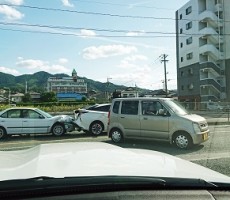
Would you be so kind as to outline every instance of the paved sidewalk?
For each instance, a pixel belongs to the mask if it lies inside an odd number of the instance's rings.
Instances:
[[[209,125],[230,125],[230,119],[226,118],[206,118],[207,121]]]

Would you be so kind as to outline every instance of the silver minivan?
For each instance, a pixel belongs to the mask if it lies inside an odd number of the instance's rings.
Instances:
[[[177,101],[170,98],[137,98],[121,98],[113,99],[111,107],[108,116],[108,136],[116,143],[123,141],[126,138],[142,139],[167,141],[182,149],[186,149],[196,144],[199,144],[209,139],[209,128],[206,119],[196,114],[189,114],[187,110]]]

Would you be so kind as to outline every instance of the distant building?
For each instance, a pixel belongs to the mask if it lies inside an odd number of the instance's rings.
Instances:
[[[130,87],[125,90],[122,90],[121,93],[121,97],[125,98],[130,97],[138,97],[139,95],[139,91],[138,93],[137,88]]]
[[[83,100],[81,99],[85,97],[86,96],[77,93],[58,93],[57,96],[58,101],[70,101]]]
[[[41,95],[40,93],[32,92],[29,93],[31,98],[33,102],[36,102],[40,101]]]
[[[178,97],[180,101],[197,102],[204,102],[224,100],[230,100],[230,40],[230,17],[229,13],[230,5],[230,0],[190,0],[176,12],[176,42],[177,64],[177,69]]]
[[[61,96],[65,96],[69,98],[76,98],[76,92],[77,94],[86,95],[87,93],[87,83],[84,82],[84,79],[82,79],[78,78],[75,69],[72,72],[72,77],[65,77],[61,78],[53,77],[48,78],[47,85],[47,91],[50,92],[54,92],[57,94],[57,98]],[[60,94],[69,94],[67,95],[62,95]],[[73,95],[73,97],[69,97],[71,96],[72,93]]]
[[[23,99],[24,95],[23,93],[15,93],[17,94],[12,94],[11,97],[11,101],[15,102],[16,103],[22,102],[22,97]]]
[[[0,95],[0,103],[3,103],[8,102],[8,99],[2,95]]]

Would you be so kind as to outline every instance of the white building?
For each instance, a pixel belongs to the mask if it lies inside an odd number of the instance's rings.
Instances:
[[[73,70],[72,75],[72,77],[66,77],[60,78],[54,77],[50,77],[47,82],[47,91],[50,92],[52,91],[56,93],[75,93],[86,94],[87,92],[87,83],[84,82],[84,79],[79,79],[75,70]]]
[[[197,102],[210,101],[226,100],[230,101],[230,79],[226,78],[230,76],[230,11],[229,13],[230,5],[230,0],[191,0],[187,3],[176,12],[176,27],[177,65],[178,87],[178,98],[183,101]]]

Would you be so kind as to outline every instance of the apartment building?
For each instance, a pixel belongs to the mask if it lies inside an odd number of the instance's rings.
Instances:
[[[71,94],[77,93],[82,94],[87,94],[87,83],[84,82],[84,79],[81,79],[77,77],[77,74],[75,68],[72,72],[72,76],[70,77],[62,77],[64,78],[52,77],[48,78],[47,85],[47,91],[50,92],[52,91],[58,94],[66,93]]]
[[[230,0],[191,0],[176,11],[176,42],[177,66],[178,99],[181,101],[194,102],[221,101],[230,101],[230,11],[229,13],[230,5]]]

